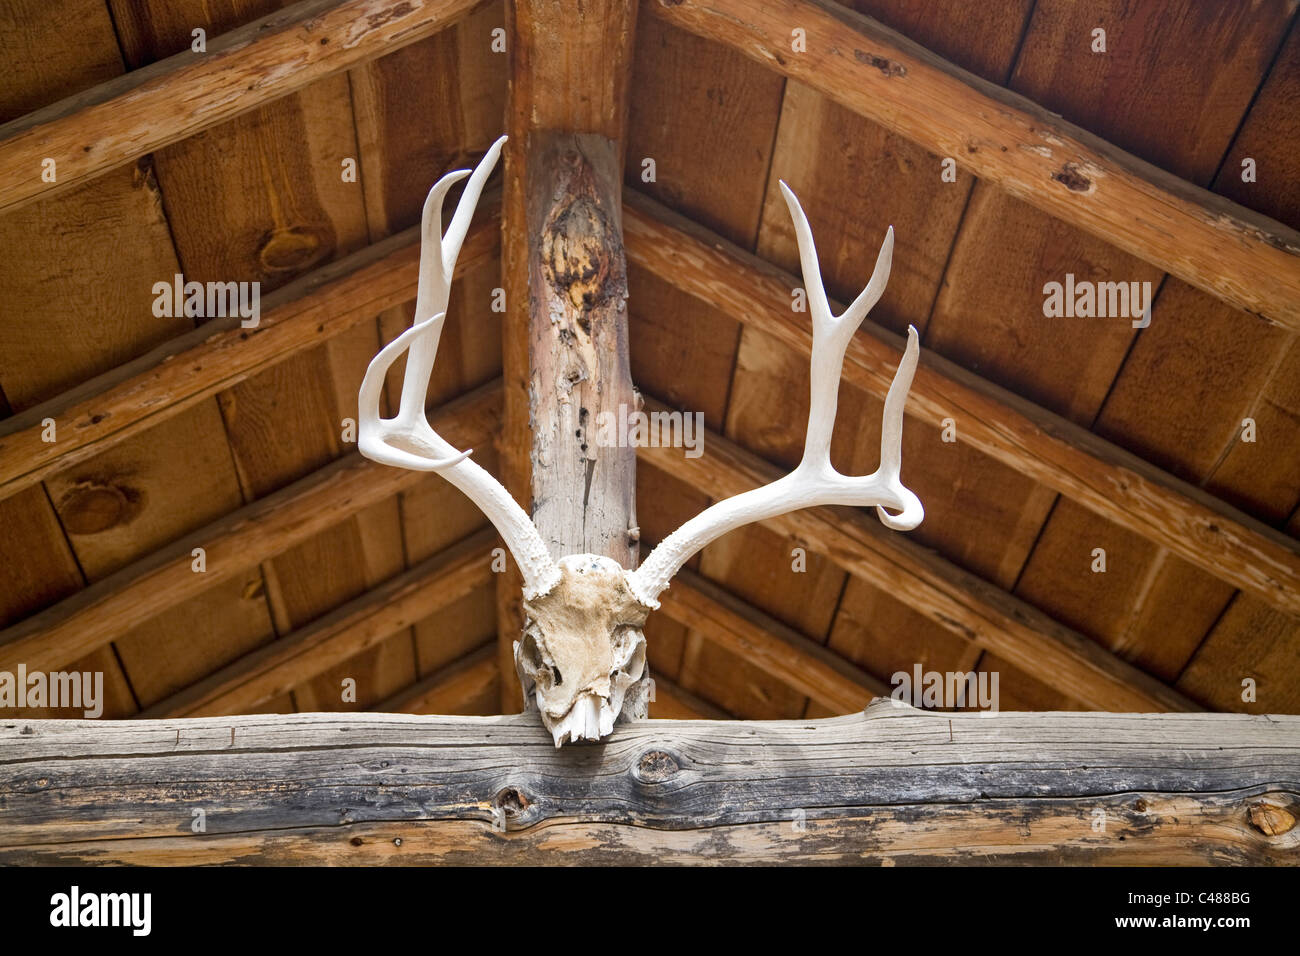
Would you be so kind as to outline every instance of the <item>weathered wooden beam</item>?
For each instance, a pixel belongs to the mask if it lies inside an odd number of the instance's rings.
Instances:
[[[1022,601],[912,541],[885,528],[874,516],[848,508],[815,508],[767,519],[762,523],[822,554],[850,573],[876,585],[940,625],[1007,660],[1090,707],[1115,712],[1140,711],[1187,711],[1201,709],[1180,693]],[[651,446],[639,446],[637,454],[657,468],[717,500],[739,494],[777,479],[783,472],[721,436],[709,431],[703,438],[704,455],[689,461],[676,448]],[[647,396],[646,405],[652,430],[658,426],[654,413],[669,411],[661,402]]]
[[[413,300],[416,292],[419,249],[418,225],[323,267],[265,296],[258,326],[245,330],[239,317],[216,318],[54,398],[0,422],[0,499],[17,492],[55,471],[91,457],[296,354],[316,346],[391,307]],[[458,274],[476,267],[496,253],[499,243],[499,199],[484,198],[484,217],[469,230],[458,263]],[[54,419],[56,441],[47,441],[46,419]]]
[[[303,683],[443,609],[490,580],[490,548],[496,540],[495,532],[485,528],[304,626],[241,657],[212,674],[140,712],[141,718],[220,716],[251,712]]]
[[[591,0],[578,6],[558,0],[520,0],[506,5],[510,63],[501,266],[507,306],[503,337],[504,418],[501,436],[502,483],[529,510],[554,554],[593,552],[635,567],[633,456],[626,449],[599,448],[591,438],[599,412],[631,401],[625,306],[626,284],[621,219],[622,142],[637,4],[632,0]],[[515,682],[512,646],[521,631],[520,579],[512,572],[498,579],[499,653],[503,710],[517,710],[523,702]]]
[[[862,713],[830,719],[768,722],[640,721],[620,726],[601,744],[558,748],[533,716],[457,718],[380,714],[262,716],[158,721],[0,721],[0,862],[7,864],[386,863],[961,863],[1294,864],[1300,861],[1299,717],[1230,715],[972,714],[924,713],[880,699]],[[205,810],[206,833],[191,831],[195,809]]]
[[[1300,233],[1144,162],[1019,95],[962,70],[896,32],[831,0],[656,0],[647,9],[678,27],[728,46],[942,156],[954,158],[975,175],[1233,305],[1291,329],[1300,329]],[[793,29],[804,30],[806,51],[791,51]]]
[[[186,51],[83,91],[0,127],[0,213],[71,188],[99,174],[300,89],[309,84],[442,31],[478,5],[479,0],[303,0],[208,41],[205,53]],[[55,160],[55,182],[43,179],[45,159]]]
[[[907,413],[939,428],[947,417],[957,422],[957,439],[1091,509],[1096,514],[1161,545],[1196,566],[1279,609],[1300,615],[1300,542],[1272,528],[1065,419],[930,352],[925,351],[908,396]],[[771,336],[805,357],[811,355],[811,327],[805,315],[790,310],[790,292],[803,282],[629,189],[624,196],[624,216],[629,260],[757,331]],[[900,359],[904,339],[868,320],[848,347],[842,380],[883,400]]]
[[[284,488],[224,516],[112,574],[46,609],[0,632],[0,670],[13,670],[21,662],[31,671],[54,670],[106,644],[135,625],[323,531],[361,509],[388,498],[424,479],[424,473],[381,466],[352,453]],[[447,405],[431,419],[441,435],[459,447],[472,447],[488,439],[500,414],[500,388],[493,382]],[[203,547],[205,571],[194,571],[192,550]]]
[[[683,568],[676,575],[670,588],[660,596],[661,606],[659,612],[686,626],[697,630],[706,638],[835,712],[850,712],[862,709],[872,697],[889,695],[887,685],[828,649],[748,605],[711,582]]]

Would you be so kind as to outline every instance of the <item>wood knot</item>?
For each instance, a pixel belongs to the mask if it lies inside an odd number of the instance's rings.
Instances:
[[[132,489],[102,482],[87,481],[80,482],[62,498],[59,507],[60,516],[67,531],[76,535],[89,535],[104,532],[131,519],[139,509],[140,494]]]
[[[502,811],[507,818],[514,818],[523,814],[530,806],[531,802],[525,793],[516,787],[507,787],[500,790],[493,799],[493,805],[495,809]]]
[[[1296,820],[1295,816],[1285,808],[1272,804],[1260,801],[1250,805],[1248,809],[1248,818],[1251,825],[1257,830],[1267,836],[1273,837],[1282,835],[1288,832],[1295,826]]]
[[[638,761],[636,768],[636,776],[640,781],[650,783],[659,783],[670,779],[680,772],[680,764],[674,755],[660,750],[651,750],[642,754]]]
[[[575,310],[589,310],[602,305],[616,294],[620,285],[618,273],[611,274],[621,260],[621,246],[616,230],[612,229],[604,210],[588,197],[580,196],[564,206],[552,219],[543,232],[541,258],[547,284],[566,297]],[[590,334],[589,322],[584,325],[582,315],[578,320],[584,332]]]
[[[907,75],[906,67],[885,57],[876,55],[862,50],[854,49],[854,56],[856,60],[879,71],[885,78],[902,77]]]
[[[1080,168],[1074,163],[1065,163],[1061,170],[1053,174],[1051,178],[1065,186],[1069,190],[1077,192],[1087,192],[1091,191],[1093,184],[1091,180],[1081,172]]]
[[[258,258],[265,275],[279,275],[303,271],[325,259],[332,253],[334,244],[332,232],[328,227],[310,226],[292,226],[278,229],[263,237],[258,250]]]

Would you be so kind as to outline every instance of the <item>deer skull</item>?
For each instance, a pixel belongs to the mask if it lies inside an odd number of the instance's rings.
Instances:
[[[427,421],[425,398],[447,305],[454,266],[475,205],[506,138],[500,138],[473,172],[452,172],[435,183],[424,206],[419,280],[414,325],[378,353],[368,368],[359,393],[358,443],[361,454],[380,463],[439,473],[465,493],[495,525],[519,565],[523,580],[524,630],[514,647],[516,668],[529,708],[536,708],[558,747],[569,741],[596,740],[611,733],[617,719],[645,717],[649,697],[643,624],[681,565],[710,542],[737,527],[817,504],[875,505],[883,523],[894,530],[911,530],[923,519],[922,503],[900,481],[903,408],[918,359],[918,337],[913,327],[884,404],[880,466],[871,476],[843,476],[830,465],[829,452],[844,353],[858,326],[883,293],[892,260],[893,232],[889,230],[866,288],[840,317],[832,315],[824,290],[809,224],[791,190],[780,185],[794,221],[813,325],[810,412],[803,458],[793,472],[774,482],[713,504],[663,540],[635,572],[610,559],[586,553],[553,558],[529,516],[493,477],[435,433]],[[401,353],[408,352],[399,411],[394,419],[380,418],[379,401],[386,373]],[[448,188],[468,175],[469,180],[445,235],[441,231],[441,205]]]
[[[548,593],[523,602],[526,619],[523,640],[515,645],[516,668],[527,701],[536,705],[543,722],[559,745],[568,740],[597,739],[610,733],[618,716],[642,717],[646,716],[645,639],[642,629],[650,608],[640,602],[632,592],[627,571],[608,557],[586,554],[565,556],[559,560],[560,580]]]

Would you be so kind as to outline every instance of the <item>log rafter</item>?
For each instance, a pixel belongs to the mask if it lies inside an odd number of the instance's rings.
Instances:
[[[1015,93],[961,69],[893,30],[832,0],[776,0],[759,4],[741,0],[652,0],[646,8],[675,26],[738,51],[773,70],[809,86],[848,109],[944,157],[952,157],[978,177],[1234,306],[1293,330],[1300,329],[1300,233],[1145,162]],[[796,26],[805,32],[806,52],[790,52],[791,32]]]
[[[303,0],[209,40],[201,55],[188,50],[103,83],[0,126],[0,181],[7,185],[0,197],[0,213],[65,191],[115,167],[290,94],[315,81],[346,70],[441,31],[472,10],[482,0]],[[42,160],[55,159],[56,179],[52,184],[42,179]]]
[[[250,336],[233,321],[214,320],[144,356],[0,423],[0,497],[9,495],[167,419],[203,398],[414,297],[418,254],[415,230],[409,230],[321,269],[269,296],[260,329]],[[1291,614],[1300,614],[1300,542],[1063,418],[926,351],[910,392],[907,412],[935,426],[951,415],[961,418],[958,439],[1089,508],[1101,516],[1167,548],[1212,575]],[[795,278],[637,193],[624,191],[624,217],[629,258],[680,289],[703,299],[749,327],[773,336],[801,354],[810,355],[811,333],[789,309],[789,290],[799,284]],[[868,321],[848,348],[843,380],[873,395],[883,396],[901,354],[902,338]],[[499,247],[499,220],[490,204],[468,235],[459,264],[465,270],[489,259]],[[42,419],[55,418],[61,439],[53,444],[41,441]]]
[[[891,533],[861,510],[822,507],[765,519],[765,525],[827,557],[849,573],[881,586],[939,625],[1008,660],[1091,708],[1113,711],[1188,711],[1201,709],[1182,694],[1024,602],[901,535]],[[676,448],[656,446],[656,440],[638,449],[638,457],[716,500],[739,494],[777,479],[782,471],[711,431],[702,438],[707,452],[696,460],[685,459]],[[671,410],[648,395],[645,408],[652,413]]]
[[[938,428],[950,417],[958,422],[957,439],[1085,506],[1102,517],[1155,542],[1212,575],[1291,614],[1300,614],[1300,542],[1071,422],[928,351],[923,353],[908,399],[907,412]],[[631,190],[624,199],[630,259],[677,288],[699,298],[751,329],[768,334],[805,357],[811,354],[812,336],[806,317],[789,309],[791,290],[802,285],[797,278]],[[882,399],[904,348],[904,339],[868,319],[847,350],[842,380]]]

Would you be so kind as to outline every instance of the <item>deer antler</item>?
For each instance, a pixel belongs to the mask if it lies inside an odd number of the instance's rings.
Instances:
[[[918,339],[915,327],[909,327],[906,350],[885,399],[882,426],[880,466],[872,475],[857,477],[843,476],[831,466],[829,454],[844,354],[858,326],[883,294],[890,272],[894,231],[889,229],[867,286],[841,316],[833,316],[824,290],[815,246],[807,218],[792,191],[783,182],[779,184],[794,222],[813,327],[810,411],[803,457],[794,471],[767,485],[715,503],[664,539],[630,577],[635,596],[649,607],[658,607],[657,598],[683,563],[715,539],[740,526],[815,505],[875,505],[883,524],[895,530],[911,530],[923,520],[923,507],[917,496],[903,485],[900,478],[903,408],[918,360]],[[900,512],[891,516],[886,507]]]
[[[432,188],[423,207],[418,288],[413,325],[383,349],[371,361],[359,390],[358,445],[362,455],[377,462],[414,470],[437,471],[473,501],[498,530],[522,570],[525,597],[536,597],[553,589],[561,574],[530,518],[497,480],[468,458],[470,451],[460,452],[433,431],[425,414],[426,393],[446,312],[455,263],[484,184],[494,168],[506,138],[502,137],[495,142],[473,172],[461,170],[446,174]],[[408,352],[399,409],[395,419],[380,418],[379,401],[387,371],[403,351]],[[470,177],[445,236],[441,231],[442,202],[450,187],[466,177]]]

